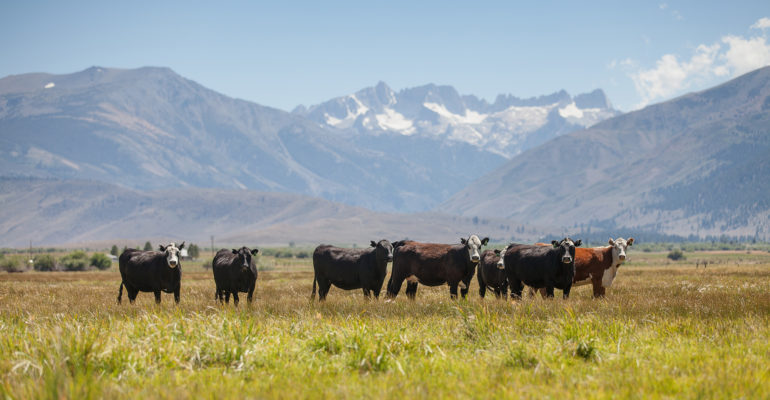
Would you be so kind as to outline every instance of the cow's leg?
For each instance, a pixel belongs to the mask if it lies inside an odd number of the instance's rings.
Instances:
[[[128,296],[130,304],[134,304],[136,298],[138,294],[138,290],[134,289],[134,288],[127,285],[126,284],[126,289]]]
[[[493,292],[494,292],[496,298],[499,299],[501,298],[502,292],[500,288],[493,288]]]
[[[411,282],[407,281],[407,287],[405,292],[408,298],[412,299],[413,301],[416,297],[417,290],[418,286],[418,282]]]
[[[602,277],[594,277],[592,278],[592,282],[593,292],[594,298],[600,298],[605,296],[605,289],[602,284]]]
[[[232,293],[233,297],[234,305],[235,306],[237,307],[239,302],[238,290],[234,290]]]
[[[455,284],[451,284],[450,282],[449,286],[450,294],[450,298],[454,300],[458,299],[457,298],[458,290],[458,286],[455,282]]]
[[[226,290],[224,292],[225,299],[225,303],[229,304],[230,296],[230,292]]]
[[[371,297],[371,293],[370,289],[366,288],[362,288],[363,294],[366,300],[369,300]]]
[[[155,300],[156,304],[160,304],[161,302],[161,291],[157,290],[153,292],[155,297]]]
[[[329,291],[331,286],[331,282],[329,280],[322,276],[318,276],[317,279],[318,287],[318,291],[319,301],[325,301],[325,299]]]
[[[378,299],[381,291],[381,288],[376,288],[372,290],[374,295],[375,299]]]
[[[479,266],[477,270],[477,279],[479,286],[479,294],[482,299],[485,297],[486,287],[486,283],[485,283],[482,275],[481,266]]]
[[[518,300],[520,301],[523,288],[522,282],[520,280],[514,279],[509,279],[509,284],[511,291],[511,299]]]
[[[568,299],[571,289],[572,284],[568,284],[563,290],[563,299]]]
[[[463,281],[464,285],[464,287],[461,287],[460,293],[462,298],[464,299],[466,298],[469,291],[469,285],[470,281],[468,279],[467,283],[466,281]]]
[[[391,276],[388,282],[387,289],[387,297],[390,299],[394,299],[398,294],[404,281],[405,277],[401,277],[396,275],[391,275]]]
[[[546,297],[549,298],[553,298],[554,296],[554,286],[552,282],[546,281],[546,285],[545,287],[546,293]]]
[[[507,297],[508,292],[508,288],[507,284],[505,284],[500,288],[501,295],[500,297],[504,299],[505,298]]]
[[[180,288],[177,288],[174,292],[174,299],[176,304],[178,304],[180,301]]]
[[[251,285],[249,288],[247,295],[247,301],[250,305],[253,301],[253,294],[255,289],[255,285]]]
[[[117,303],[120,304],[121,304],[122,298],[122,296],[124,284],[125,283],[121,282],[119,290],[119,294],[117,298]]]

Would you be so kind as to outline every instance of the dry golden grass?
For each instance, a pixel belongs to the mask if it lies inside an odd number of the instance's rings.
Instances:
[[[449,301],[448,287],[428,288],[421,285],[414,303],[401,293],[395,302],[365,301],[359,291],[346,292],[333,288],[326,303],[309,302],[312,278],[308,263],[287,270],[260,272],[255,303],[249,306],[244,300],[239,308],[215,304],[211,272],[184,272],[181,305],[174,305],[173,296],[164,294],[162,304],[156,307],[151,293],[140,293],[136,305],[116,305],[119,277],[118,272],[0,274],[0,394],[14,398],[64,397],[73,398],[149,397],[154,398],[292,398],[503,397],[616,398],[620,397],[767,398],[770,387],[770,259],[761,256],[743,264],[724,263],[698,271],[689,263],[661,265],[658,255],[650,255],[622,268],[618,279],[604,300],[592,300],[590,287],[575,288],[570,300],[525,299],[519,303],[479,298],[475,279],[467,301]]]

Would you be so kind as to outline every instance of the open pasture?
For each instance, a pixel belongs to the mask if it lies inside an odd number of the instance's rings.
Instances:
[[[593,300],[590,286],[575,287],[569,300],[526,298],[519,302],[479,299],[475,277],[467,300],[450,301],[447,287],[420,287],[414,303],[401,292],[394,302],[364,300],[360,290],[345,292],[333,287],[325,303],[309,302],[313,275],[310,259],[284,267],[279,260],[262,259],[275,270],[260,272],[253,305],[242,301],[238,309],[215,303],[213,275],[195,265],[183,265],[181,304],[175,306],[172,295],[163,293],[163,303],[156,307],[151,293],[140,293],[135,305],[115,304],[120,278],[116,268],[106,272],[0,274],[0,396],[15,398],[96,398],[129,397],[172,398],[397,398],[404,396],[428,397],[571,398],[665,397],[688,398],[764,398],[770,391],[770,258],[767,254],[689,255],[686,262],[670,262],[657,253],[636,253],[622,269],[605,299]],[[696,270],[693,264],[698,256],[724,260]]]

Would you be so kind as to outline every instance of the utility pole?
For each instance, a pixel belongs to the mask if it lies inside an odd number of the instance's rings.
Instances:
[[[211,248],[212,256],[215,252],[214,247],[214,235],[212,235],[210,236],[211,244]]]

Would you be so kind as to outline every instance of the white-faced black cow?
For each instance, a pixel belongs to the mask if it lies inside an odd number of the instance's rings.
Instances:
[[[553,297],[555,288],[563,290],[563,297],[568,299],[575,271],[574,265],[575,259],[575,247],[581,245],[581,240],[574,242],[569,238],[565,238],[560,241],[552,241],[552,246],[510,244],[504,256],[504,264],[510,287],[512,298],[521,298],[523,284],[537,289],[545,287],[547,297]]]
[[[477,278],[479,285],[479,295],[484,299],[487,288],[493,290],[497,298],[506,297],[508,290],[508,284],[504,264],[504,260],[501,254],[504,254],[508,247],[502,250],[487,250],[482,253],[477,274]]]
[[[332,284],[337,287],[345,290],[362,289],[365,297],[369,299],[371,291],[378,299],[387,270],[387,263],[393,260],[393,245],[387,240],[381,240],[376,243],[371,240],[369,248],[359,249],[340,248],[328,245],[318,245],[313,254],[314,279],[311,299],[315,297],[317,283],[319,300],[324,301]]]
[[[246,247],[241,247],[243,248],[230,250],[222,249],[217,252],[213,260],[212,265],[216,288],[215,297],[221,302],[229,303],[231,293],[236,307],[239,302],[238,292],[247,293],[247,300],[250,304],[253,299],[253,294],[258,274],[256,266],[253,257],[260,251],[256,248],[252,250]]]
[[[461,289],[461,294],[464,299],[469,291],[468,287],[475,271],[476,266],[481,258],[479,252],[482,246],[488,244],[489,238],[479,239],[477,235],[472,235],[467,239],[461,238],[459,245],[423,243],[412,241],[401,241],[395,243],[394,259],[391,277],[388,286],[388,297],[395,298],[400,290],[404,280],[408,281],[406,292],[407,296],[412,299],[416,296],[417,282],[429,286],[449,285],[451,298],[456,298],[458,285]]]
[[[161,292],[173,293],[176,304],[180,301],[181,266],[179,254],[184,247],[184,241],[179,247],[172,243],[167,246],[159,245],[160,251],[141,251],[134,249],[127,249],[119,256],[119,268],[122,280],[117,301],[121,304],[123,288],[125,286],[130,303],[134,303],[138,292],[154,292],[156,304],[161,302]]]

